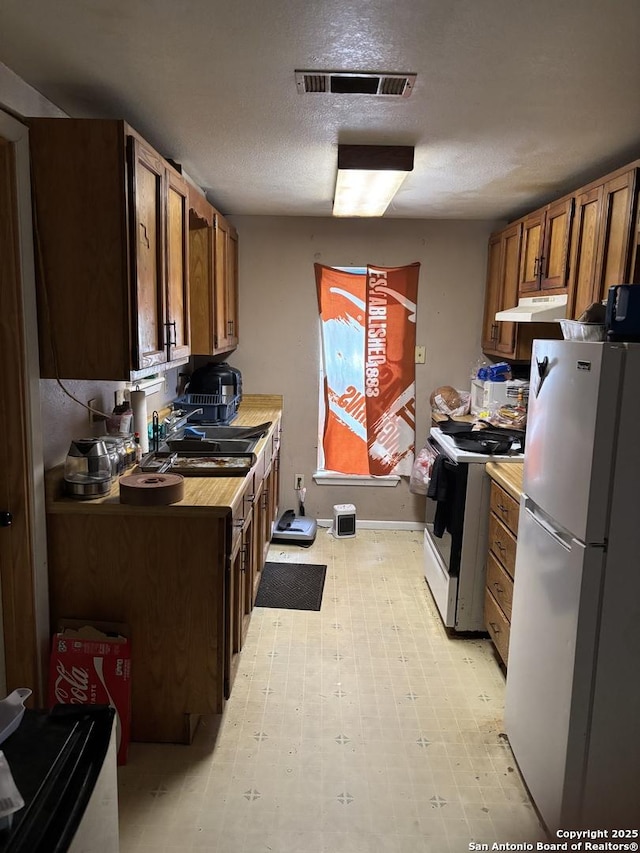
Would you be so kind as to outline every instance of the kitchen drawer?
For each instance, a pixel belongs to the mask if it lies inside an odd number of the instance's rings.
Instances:
[[[518,523],[519,517],[519,503],[493,480],[491,483],[490,504],[490,508],[512,533],[517,536]]]
[[[510,625],[501,609],[488,588],[485,593],[485,605],[484,609],[485,625],[500,656],[506,665],[508,660],[508,653],[510,630]]]
[[[509,621],[511,619],[513,588],[513,580],[490,551],[487,556],[486,577],[486,585]]]
[[[516,547],[516,539],[514,536],[492,511],[489,516],[489,548],[512,578],[515,571]]]

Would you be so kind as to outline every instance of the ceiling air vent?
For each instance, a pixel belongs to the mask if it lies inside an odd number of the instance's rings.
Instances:
[[[295,75],[298,92],[302,94],[315,93],[325,93],[405,97],[410,97],[416,78],[416,74],[321,71],[296,71]]]

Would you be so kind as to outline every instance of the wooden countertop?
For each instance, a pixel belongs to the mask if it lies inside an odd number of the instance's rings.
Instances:
[[[489,462],[485,465],[487,474],[508,492],[515,499],[519,501],[523,491],[523,463],[509,463]]]
[[[64,466],[58,466],[45,473],[46,509],[49,513],[93,514],[98,513],[137,515],[164,513],[168,510],[187,515],[207,514],[224,517],[237,502],[246,482],[246,477],[185,477],[184,497],[181,501],[167,506],[144,507],[120,503],[118,479],[113,483],[110,493],[103,497],[90,500],[79,500],[65,496],[63,490]],[[257,459],[272,437],[282,413],[283,397],[275,395],[244,395],[237,417],[233,420],[233,426],[254,426],[271,421],[269,432],[258,443],[254,451]],[[138,469],[134,467],[126,473],[135,473]]]

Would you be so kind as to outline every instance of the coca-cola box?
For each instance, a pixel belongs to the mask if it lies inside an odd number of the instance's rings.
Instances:
[[[49,674],[49,707],[58,703],[69,704],[106,704],[115,708],[116,737],[118,764],[125,764],[130,736],[131,714],[131,691],[130,687],[131,667],[130,643],[127,626],[120,623],[113,623],[66,619],[59,622],[58,629],[53,638]]]

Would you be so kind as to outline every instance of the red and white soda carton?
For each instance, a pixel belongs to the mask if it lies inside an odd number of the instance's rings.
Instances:
[[[49,675],[49,707],[58,703],[87,705],[100,704],[109,705],[115,709],[116,737],[118,764],[125,765],[130,737],[131,713],[131,691],[130,687],[131,667],[130,640],[121,632],[127,628],[119,624],[95,622],[90,624],[77,620],[64,620],[53,638]]]

